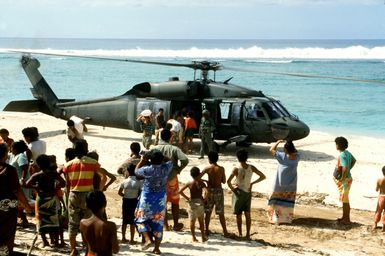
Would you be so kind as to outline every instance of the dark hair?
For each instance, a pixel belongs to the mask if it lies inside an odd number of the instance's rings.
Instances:
[[[219,157],[217,152],[213,151],[210,151],[208,155],[209,161],[212,163],[217,163]]]
[[[67,122],[67,126],[74,126],[75,124],[73,120],[68,120]]]
[[[198,167],[194,166],[195,167],[192,167],[190,171],[190,175],[194,178],[198,177],[200,173],[200,169]]]
[[[39,135],[38,133],[38,129],[35,127],[26,127],[28,128],[24,128],[22,131],[23,136],[31,139],[31,141],[35,141],[37,140]]]
[[[248,153],[245,149],[241,149],[237,151],[236,154],[239,162],[246,162],[248,158]]]
[[[171,137],[171,131],[167,129],[163,129],[161,132],[161,139],[166,142],[170,142],[169,141]]]
[[[79,158],[83,157],[83,156],[87,155],[88,151],[88,144],[86,140],[77,140],[75,143],[74,148],[76,152],[76,156]]]
[[[294,145],[292,141],[287,141],[284,146],[284,149],[286,149],[286,151],[290,154],[296,153],[297,151],[297,150]]]
[[[130,149],[135,155],[138,155],[141,149],[140,144],[137,142],[133,142],[132,144],[131,142]]]
[[[164,130],[169,130],[169,132],[172,128],[172,124],[170,123],[166,123],[165,128],[164,126]]]
[[[3,128],[1,129],[0,130],[0,134],[4,134],[9,135],[9,131],[7,129]]]
[[[158,150],[152,150],[148,153],[150,154],[150,158],[151,164],[158,165],[162,163],[164,158],[163,154]]]
[[[99,156],[97,152],[95,151],[91,151],[87,153],[87,156],[97,161],[99,160]]]
[[[127,168],[127,173],[128,171],[129,176],[135,176],[135,171],[136,165],[135,165],[131,163],[130,163]]]
[[[159,108],[158,112],[159,111],[160,112],[165,110],[163,108]]]
[[[40,169],[44,172],[48,171],[50,168],[51,164],[51,160],[50,156],[49,156],[45,154],[40,154],[36,159],[36,163]]]
[[[0,143],[0,159],[4,157],[8,154],[8,147],[6,143]]]
[[[188,117],[193,118],[194,116],[194,112],[190,111],[187,113],[187,115]]]
[[[338,149],[343,151],[344,150],[348,148],[348,143],[347,139],[341,136],[336,138],[335,137],[335,142],[338,147]]]
[[[76,150],[73,148],[67,148],[65,151],[65,155],[68,160],[73,160],[76,156]]]
[[[26,143],[22,140],[18,140],[20,141],[17,141],[12,144],[12,149],[17,152],[15,153],[17,154],[24,153],[22,152],[26,151],[27,147]]]
[[[382,169],[383,175],[385,175],[385,167],[384,165]]]
[[[106,203],[106,198],[103,192],[102,191],[94,190],[96,191],[91,191],[87,194],[86,199],[86,204],[87,208],[91,210],[94,213],[98,212],[98,211],[104,207],[106,207],[107,201]]]

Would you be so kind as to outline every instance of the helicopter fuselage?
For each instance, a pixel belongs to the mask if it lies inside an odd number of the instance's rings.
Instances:
[[[43,112],[66,120],[75,115],[87,120],[87,123],[101,126],[131,129],[137,132],[141,132],[139,123],[135,120],[144,109],[149,109],[156,114],[160,108],[164,109],[165,119],[171,118],[178,111],[184,113],[192,111],[199,126],[202,111],[206,109],[210,112],[210,116],[215,123],[214,139],[230,142],[272,142],[278,139],[296,140],[306,137],[309,133],[309,127],[295,116],[289,113],[280,102],[272,98],[265,96],[262,92],[230,84],[226,82],[222,83],[209,80],[180,81],[176,78],[160,83],[152,83],[146,82],[136,85],[124,94],[116,97],[85,101],[65,100],[59,100],[38,70],[40,64],[37,59],[25,55],[21,61],[23,67],[33,87],[32,91],[35,101],[11,102],[5,107],[4,111],[22,111],[26,112],[37,111]]]

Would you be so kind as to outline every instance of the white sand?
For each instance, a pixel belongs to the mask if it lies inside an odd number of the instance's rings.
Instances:
[[[315,131],[311,131],[308,137],[294,143],[301,154],[302,159],[298,168],[298,193],[304,195],[304,199],[339,205],[338,198],[338,192],[332,178],[332,174],[338,153],[335,148],[334,137],[339,136]],[[382,175],[381,169],[384,164],[382,150],[385,146],[385,139],[360,136],[352,136],[347,133],[343,135],[349,140],[349,150],[357,159],[356,166],[352,169],[353,183],[350,195],[352,208],[375,210],[376,199],[366,197],[368,196],[376,196],[375,187],[376,179]],[[205,255],[215,255],[219,252],[224,255],[277,255],[282,253],[281,249],[273,247],[259,247],[257,242],[247,242],[223,239],[222,235],[215,236],[206,243],[200,243],[190,246],[191,237],[189,232],[180,233],[166,232],[164,241],[161,249],[167,255],[200,255],[203,250]],[[30,126],[38,127],[41,139],[45,140],[47,144],[47,154],[56,154],[59,164],[64,162],[64,149],[72,146],[65,134],[66,122],[40,113],[22,113],[0,112],[0,128],[7,128],[10,132],[10,137],[16,140],[23,138],[21,132],[23,128]],[[98,150],[101,165],[114,174],[121,162],[126,159],[130,151],[129,146],[132,141],[140,141],[141,134],[127,130],[89,126],[89,130],[85,135],[90,150]],[[269,194],[274,180],[277,166],[276,162],[271,156],[269,151],[270,145],[266,144],[253,144],[249,149],[249,162],[253,164],[267,176],[266,180],[254,186],[254,191],[267,195]],[[237,163],[235,152],[238,148],[234,145],[230,145],[220,153],[219,164],[225,167],[227,177]],[[180,175],[180,182],[190,181],[189,169],[194,165],[202,168],[208,164],[207,159],[199,160],[197,154],[189,155],[190,162],[188,166]],[[123,246],[121,255],[129,255],[134,252],[138,253],[139,247],[135,246],[129,250],[123,250],[128,246]],[[295,251],[285,251],[283,255],[298,255]],[[195,140],[195,152],[199,150],[199,140]],[[119,183],[111,185],[110,190],[117,190]],[[306,255],[313,254],[310,250]]]

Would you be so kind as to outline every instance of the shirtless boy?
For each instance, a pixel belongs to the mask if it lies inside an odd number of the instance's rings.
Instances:
[[[204,201],[207,201],[208,192],[207,188],[204,182],[200,179],[198,179],[200,172],[199,168],[195,166],[191,168],[190,173],[193,179],[193,180],[182,187],[179,193],[188,201],[189,207],[188,211],[190,222],[190,228],[192,236],[192,242],[197,242],[198,241],[195,235],[195,224],[197,218],[198,220],[202,237],[202,242],[205,242],[207,239],[204,230]],[[189,187],[190,193],[190,198],[185,195],[183,191]],[[204,196],[201,195],[204,190]]]
[[[228,179],[227,183],[229,187],[233,192],[232,203],[233,209],[233,213],[236,214],[238,231],[241,238],[242,236],[242,212],[244,212],[246,221],[246,239],[249,240],[250,238],[251,216],[250,218],[251,202],[251,190],[253,185],[263,180],[267,177],[254,166],[247,163],[248,153],[245,149],[240,149],[242,150],[237,151],[237,157],[240,165],[234,168],[232,173]],[[252,182],[251,183],[251,178],[254,173],[260,177]],[[232,181],[235,177],[235,183],[232,183]]]
[[[215,204],[215,211],[217,215],[219,215],[220,222],[223,230],[224,236],[227,237],[228,235],[224,213],[224,196],[222,187],[222,183],[225,184],[226,182],[225,169],[217,164],[218,158],[218,153],[216,152],[210,151],[208,156],[210,165],[205,168],[204,169],[199,177],[200,178],[206,174],[208,175],[208,189],[209,193],[205,211],[206,211],[205,221],[206,233],[207,237],[209,233],[209,227],[211,215],[214,206]]]
[[[382,169],[382,174],[383,172],[384,177],[378,179],[376,187],[376,191],[380,192],[379,193],[378,201],[377,204],[377,208],[375,213],[374,220],[373,230],[377,228],[377,224],[380,220],[382,214],[382,232],[385,232],[385,212],[384,214],[385,206],[385,165]]]
[[[102,255],[109,256],[113,254],[119,252],[119,246],[117,238],[117,228],[115,223],[106,220],[102,217],[105,211],[106,203],[106,199],[104,194],[100,191],[92,191],[87,194],[86,201],[87,208],[89,208],[92,212],[92,216],[87,219],[82,219],[80,223],[80,230],[82,234],[87,245],[87,252],[86,256]]]

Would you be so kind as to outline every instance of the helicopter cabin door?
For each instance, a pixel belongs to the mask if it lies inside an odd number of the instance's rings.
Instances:
[[[142,111],[147,109],[151,110],[152,114],[151,116],[154,123],[154,118],[155,116],[158,112],[160,108],[163,108],[166,121],[170,115],[170,108],[171,102],[169,101],[165,101],[157,99],[138,98],[136,102],[136,106],[135,111],[129,110],[130,113],[135,113],[135,115],[134,130],[137,132],[141,132],[140,123],[136,121],[136,119]]]
[[[260,102],[252,101],[247,101],[245,104],[244,123],[244,127],[245,131],[248,131],[251,141],[256,142],[262,141],[266,141],[266,137],[271,137],[271,130],[269,125],[269,120],[266,116],[264,110],[260,104]]]
[[[221,101],[223,102],[218,102],[217,107],[216,126],[215,139],[225,140],[240,135],[242,130],[242,124],[241,120],[242,112],[242,102]]]

